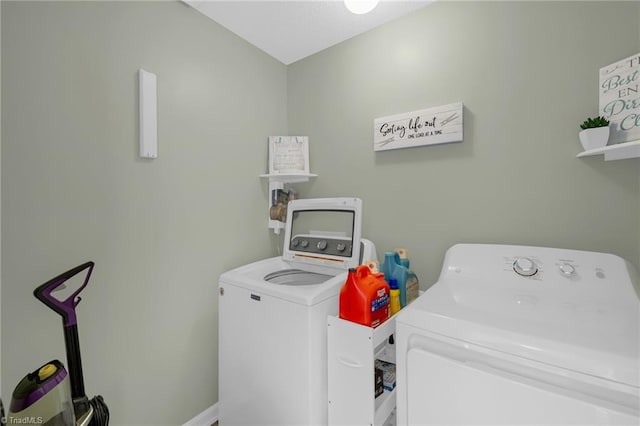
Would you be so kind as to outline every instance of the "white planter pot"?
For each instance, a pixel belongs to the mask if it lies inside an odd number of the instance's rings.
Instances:
[[[586,151],[606,146],[608,142],[610,131],[609,125],[608,126],[600,127],[586,129],[579,132],[579,138],[581,143],[583,147]]]

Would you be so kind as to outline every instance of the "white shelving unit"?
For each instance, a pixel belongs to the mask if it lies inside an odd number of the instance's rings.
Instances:
[[[395,363],[395,345],[388,344],[388,339],[395,331],[395,315],[376,328],[368,327],[332,316],[327,318],[328,336],[328,425],[382,425],[395,424],[396,391],[386,391],[376,399],[374,385],[374,364],[376,359]]]
[[[617,160],[640,157],[640,140],[639,140],[616,144],[581,152],[577,156],[578,158],[583,157],[603,154],[605,161]]]
[[[306,182],[311,178],[317,177],[317,174],[310,174],[263,174],[259,177],[268,179],[269,185],[269,198],[273,192],[273,190],[284,189],[284,184]],[[274,233],[279,234],[280,230],[284,228],[285,224],[279,221],[270,219],[269,210],[271,206],[271,200],[270,198],[267,209],[268,227],[274,230]]]

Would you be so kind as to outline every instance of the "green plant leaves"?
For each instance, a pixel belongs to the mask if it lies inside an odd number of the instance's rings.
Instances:
[[[589,128],[604,127],[609,125],[610,123],[607,119],[601,116],[598,116],[594,118],[589,118],[580,125],[580,128],[584,130],[585,129]]]

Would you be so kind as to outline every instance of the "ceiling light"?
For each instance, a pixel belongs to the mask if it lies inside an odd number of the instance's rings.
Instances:
[[[379,0],[344,0],[345,5],[349,11],[355,14],[365,14],[369,12],[375,8]]]

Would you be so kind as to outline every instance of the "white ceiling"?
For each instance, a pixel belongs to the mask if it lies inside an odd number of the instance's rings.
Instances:
[[[216,22],[283,63],[287,65],[362,33],[428,5],[434,0],[381,0],[374,10],[364,15],[356,15],[348,11],[342,0],[283,0],[277,1],[265,0],[259,1],[237,0],[233,1],[217,0],[182,0]]]

